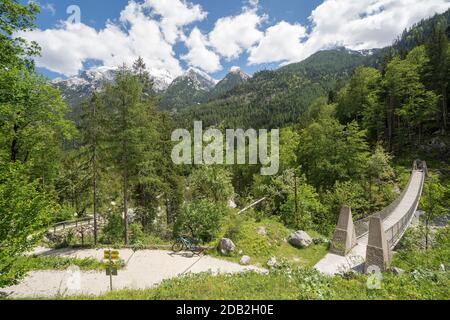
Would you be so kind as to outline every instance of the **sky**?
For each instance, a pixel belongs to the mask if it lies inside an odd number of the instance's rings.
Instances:
[[[65,78],[76,75],[81,71],[99,66],[116,67],[125,63],[129,65],[140,55],[152,74],[170,77],[178,76],[191,66],[200,69],[217,79],[222,78],[232,68],[237,66],[249,74],[262,69],[272,69],[287,64],[301,61],[320,50],[341,46],[356,50],[379,48],[389,45],[407,28],[423,19],[450,9],[450,0],[221,0],[33,0],[42,7],[35,30],[17,35],[27,39],[37,41],[42,49],[41,56],[35,60],[40,72],[50,78],[60,77]],[[31,0],[21,0],[25,3]]]

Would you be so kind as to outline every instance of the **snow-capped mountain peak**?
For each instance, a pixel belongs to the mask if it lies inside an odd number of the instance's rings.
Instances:
[[[175,79],[171,86],[180,84],[182,82],[187,82],[188,85],[193,87],[196,90],[209,91],[214,88],[218,81],[203,71],[196,68],[190,67],[184,74],[179,77]]]
[[[57,78],[52,81],[53,84],[61,88],[67,88],[86,87],[92,90],[99,89],[102,83],[106,81],[112,81],[114,78],[115,72],[117,72],[118,68],[102,66],[83,71],[78,75],[67,79]],[[154,90],[158,93],[167,89],[174,79],[173,75],[169,71],[162,69],[150,69],[149,72],[150,76],[154,83]]]
[[[241,68],[237,66],[235,66],[230,68],[229,75],[226,76],[235,75],[237,75],[241,77],[242,79],[247,80],[251,77],[248,74],[241,70]]]

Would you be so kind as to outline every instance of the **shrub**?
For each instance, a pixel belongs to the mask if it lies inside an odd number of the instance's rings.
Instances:
[[[103,236],[101,240],[105,243],[114,244],[120,242],[123,237],[124,233],[123,226],[123,220],[120,214],[118,213],[110,213],[108,217],[108,222],[106,225],[103,230]]]
[[[50,222],[50,218],[54,213],[57,206],[49,196],[41,189],[39,181],[30,181],[26,174],[27,170],[25,166],[18,164],[5,164],[0,162],[0,287],[15,283],[23,274],[23,271],[15,267],[15,260],[23,253],[29,250],[41,240],[45,229]]]
[[[144,235],[143,229],[141,225],[137,223],[134,223],[129,226],[130,236],[130,241],[132,245],[133,245],[144,242],[145,238],[145,233]]]
[[[211,203],[210,201],[205,200],[201,200],[185,205],[180,214],[180,215],[177,219],[174,232],[175,231],[175,235],[188,234],[195,238],[199,238],[204,242],[208,242],[214,239],[220,229],[222,219],[227,214],[227,208],[223,205]]]

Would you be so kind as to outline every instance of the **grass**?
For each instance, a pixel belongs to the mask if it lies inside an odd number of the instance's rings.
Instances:
[[[267,274],[251,272],[231,275],[220,275],[216,276],[209,273],[196,274],[163,281],[158,287],[145,290],[124,290],[112,292],[100,297],[80,296],[71,299],[132,300],[450,300],[450,229],[446,228],[440,231],[433,246],[430,250],[420,250],[406,237],[400,251],[396,254],[393,265],[404,269],[405,273],[401,275],[395,275],[391,273],[383,273],[380,289],[369,289],[367,285],[368,277],[362,274],[349,274],[340,276],[328,277],[309,267],[301,267],[286,263],[277,269],[273,269]],[[283,230],[278,228],[278,224],[272,221],[262,221],[268,226],[269,238],[274,242],[272,232]],[[242,226],[244,231],[261,224],[251,220]],[[265,248],[270,252],[284,252],[282,249],[269,246]],[[241,245],[245,243],[246,236]],[[443,263],[445,270],[441,269]]]
[[[446,300],[450,299],[449,280],[448,273],[421,274],[418,278],[411,275],[397,276],[385,273],[380,290],[372,290],[367,287],[367,277],[363,275],[357,275],[350,280],[340,276],[327,277],[310,268],[301,269],[281,270],[273,271],[267,275],[251,272],[232,275],[222,275],[216,276],[206,273],[186,276],[181,278],[166,280],[158,287],[146,290],[124,290],[112,292],[100,297],[83,296],[72,298],[78,300],[92,299],[105,300]]]
[[[16,261],[16,267],[27,272],[41,270],[65,270],[71,266],[78,266],[81,270],[86,271],[97,270],[95,271],[104,270],[104,264],[97,260],[90,258],[83,259],[73,258],[60,257],[42,256],[21,256]]]
[[[450,228],[448,227],[437,232],[435,236],[435,242],[433,246],[430,250],[425,250],[422,243],[419,242],[423,240],[423,233],[418,229],[409,229],[403,238],[401,244],[404,248],[397,253],[394,257],[393,265],[407,271],[411,272],[415,270],[437,271],[442,270],[442,265],[446,270],[450,270]]]
[[[313,267],[327,252],[327,245],[323,244],[317,245],[312,245],[305,249],[298,249],[290,245],[286,240],[293,231],[288,229],[281,223],[273,219],[266,218],[258,222],[253,218],[244,216],[231,216],[224,226],[222,232],[223,236],[232,239],[237,248],[235,253],[228,257],[224,257],[216,252],[211,253],[217,257],[238,263],[243,255],[250,256],[252,265],[254,265],[266,267],[269,259],[275,257],[279,260],[284,260],[293,265]],[[262,235],[258,234],[258,229],[262,227],[266,229],[267,235]],[[312,231],[308,231],[311,237],[320,237],[319,233]]]

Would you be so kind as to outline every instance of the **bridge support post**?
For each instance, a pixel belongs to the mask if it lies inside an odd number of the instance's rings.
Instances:
[[[332,253],[344,256],[348,254],[357,244],[356,232],[353,221],[351,208],[347,207],[343,207],[341,210],[337,226],[332,241],[330,250]]]
[[[373,271],[373,268],[379,268],[379,271],[384,272],[389,268],[390,260],[391,260],[390,251],[386,237],[383,222],[380,216],[375,216],[370,219],[369,230],[369,236],[366,254],[365,273]]]

